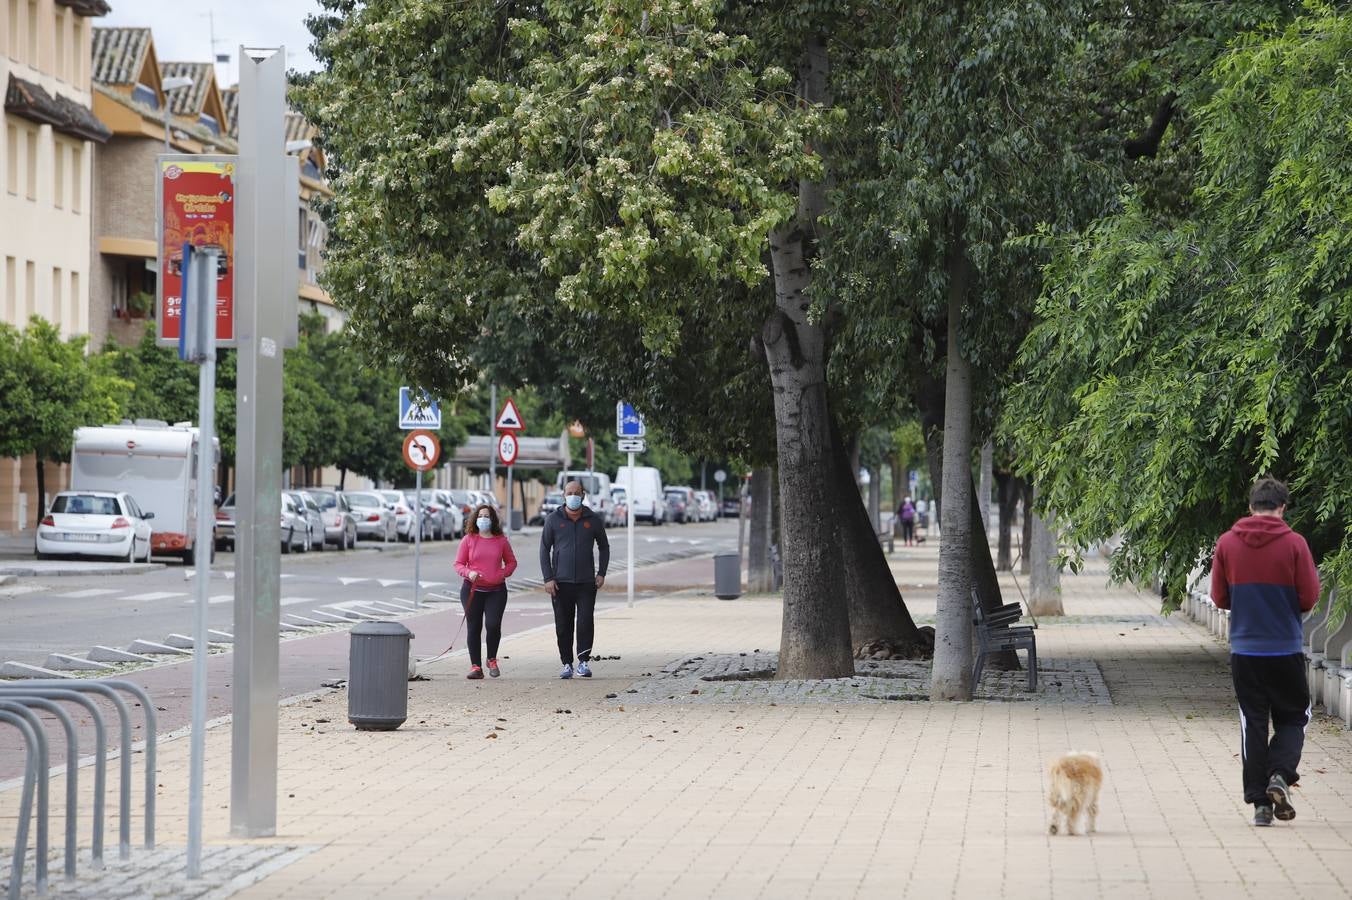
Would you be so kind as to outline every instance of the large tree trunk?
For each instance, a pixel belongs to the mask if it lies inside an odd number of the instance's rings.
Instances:
[[[875,534],[881,531],[880,525],[881,521],[881,477],[882,471],[881,467],[876,467],[870,471],[870,480],[868,488],[868,512],[871,526]]]
[[[998,555],[996,565],[997,571],[1012,571],[1013,564],[1012,541],[1012,528],[1018,505],[1020,479],[1011,473],[996,473],[997,489],[999,504]]]
[[[993,469],[993,444],[989,439],[983,444],[980,454],[979,483],[976,496],[980,514],[980,530],[983,535],[988,535]]]
[[[777,307],[761,331],[774,394],[779,484],[783,506],[781,521],[785,578],[778,679],[836,678],[855,674],[847,608],[841,593],[841,573],[846,571],[837,526],[822,511],[832,508],[833,491],[829,480],[822,477],[832,463],[831,421],[826,397],[825,336],[823,326],[811,318],[811,273],[808,260],[815,225],[825,209],[826,198],[823,184],[801,181],[797,217],[769,235]],[[824,40],[816,34],[806,40],[800,76],[800,94],[807,103],[827,103],[828,56]]]
[[[971,268],[960,245],[949,251],[945,402],[943,444],[943,468],[948,475],[942,483],[942,537],[940,548],[935,650],[930,691],[931,700],[970,700],[972,695],[972,618],[971,593],[972,487],[970,476],[972,399],[971,368],[963,355],[960,339],[963,308],[967,295]]]
[[[45,464],[41,454],[36,454],[35,459],[35,467],[37,494],[35,528],[41,525],[41,521],[45,517],[47,509],[46,493]]]
[[[833,494],[837,499],[831,510],[838,529],[836,539],[841,546],[844,563],[844,586],[848,603],[851,641],[856,652],[868,645],[881,641],[892,645],[892,649],[913,657],[927,657],[931,648],[930,642],[922,637],[908,610],[877,539],[870,527],[867,512],[855,486],[848,453],[842,442],[837,439],[838,447],[832,467],[825,480],[835,488]]]
[[[892,487],[893,533],[900,536],[900,514],[908,486],[908,474],[903,467],[898,453],[893,453],[890,457],[888,462],[891,471]]]
[[[1033,496],[1032,487],[1029,482],[1023,482],[1021,496],[1021,505],[1023,515],[1021,549],[1020,574],[1027,575],[1031,574],[1031,557],[1032,529],[1033,525],[1032,516]]]
[[[751,516],[747,555],[747,590],[751,593],[767,593],[773,589],[770,556],[772,505],[771,481],[774,477],[773,469],[768,466],[755,470],[751,482]]]
[[[1061,616],[1065,614],[1062,598],[1058,560],[1058,541],[1054,524],[1036,513],[1032,513],[1032,539],[1030,547],[1031,566],[1030,581],[1030,608],[1034,616]]]

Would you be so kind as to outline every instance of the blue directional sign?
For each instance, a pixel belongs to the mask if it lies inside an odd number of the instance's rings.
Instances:
[[[619,401],[616,408],[616,429],[617,437],[643,437],[646,433],[644,421],[641,415],[637,414],[629,402]]]
[[[441,415],[438,402],[434,400],[425,392],[413,393],[409,387],[400,387],[399,402],[399,428],[405,430],[429,429],[436,430],[441,428]]]

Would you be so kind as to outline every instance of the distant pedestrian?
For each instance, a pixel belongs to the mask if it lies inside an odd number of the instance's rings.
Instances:
[[[1310,701],[1303,647],[1301,614],[1314,608],[1320,595],[1320,582],[1307,541],[1283,522],[1290,496],[1286,485],[1270,477],[1259,480],[1250,491],[1248,516],[1240,519],[1218,540],[1212,564],[1211,593],[1216,607],[1231,610],[1230,631],[1232,679],[1240,708],[1244,801],[1255,806],[1254,825],[1270,826],[1274,816],[1283,821],[1295,818],[1289,791],[1297,782],[1306,726],[1310,719]],[[1269,719],[1273,728],[1269,743]]]
[[[905,499],[899,514],[901,523],[902,536],[906,546],[911,546],[914,540],[915,532],[916,507],[909,495]]]
[[[508,597],[506,581],[515,571],[518,564],[509,540],[503,533],[496,509],[489,505],[480,505],[476,510],[460,543],[454,569],[464,580],[461,591],[461,600],[467,623],[467,636],[471,665],[467,679],[482,679],[484,675],[481,660],[480,632],[486,626],[488,673],[496,678],[501,674],[497,656],[501,638],[501,629]]]
[[[597,591],[603,584],[609,561],[609,545],[603,519],[584,504],[585,493],[579,481],[569,481],[564,488],[564,505],[553,511],[545,520],[541,535],[540,561],[545,587],[552,599],[558,645],[562,664],[561,678],[592,677],[589,665],[594,634],[594,611]],[[574,622],[576,626],[576,670],[573,665]]]

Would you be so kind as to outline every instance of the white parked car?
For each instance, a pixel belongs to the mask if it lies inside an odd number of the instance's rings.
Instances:
[[[55,497],[48,513],[41,521],[35,539],[35,551],[39,559],[60,556],[88,556],[120,559],[129,562],[150,561],[152,529],[148,521],[155,514],[143,512],[129,494],[118,492],[96,491],[64,491]]]

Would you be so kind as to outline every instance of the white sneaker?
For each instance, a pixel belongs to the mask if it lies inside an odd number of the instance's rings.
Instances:
[[[579,661],[576,668],[576,672],[578,676],[586,678],[592,677],[592,673],[586,661],[580,660]]]
[[[571,679],[574,674],[573,666],[570,664],[564,664],[559,676],[560,679]]]

